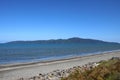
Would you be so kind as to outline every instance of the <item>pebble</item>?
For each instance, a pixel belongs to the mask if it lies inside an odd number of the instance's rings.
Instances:
[[[45,74],[39,73],[38,76],[36,76],[29,78],[25,79],[27,78],[21,78],[17,80],[61,80],[62,77],[66,77],[77,69],[78,69],[83,72],[86,70],[90,70],[95,67],[99,65],[99,63],[93,62],[91,63],[86,64],[83,66],[75,66],[75,67],[63,70],[55,70],[51,72]],[[120,59],[120,58],[116,57],[111,58],[114,59]]]

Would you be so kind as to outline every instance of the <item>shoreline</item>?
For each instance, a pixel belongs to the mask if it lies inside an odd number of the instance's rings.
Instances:
[[[111,51],[113,52],[107,52],[105,53],[101,52],[101,54],[96,54],[84,56],[80,56],[66,59],[55,60],[42,62],[30,63],[21,64],[13,65],[7,65],[1,66],[0,71],[0,80],[16,80],[22,77],[27,78],[37,75],[40,73],[46,73],[51,72],[55,70],[61,70],[71,68],[75,66],[81,66],[91,62],[98,62],[102,60],[107,60],[113,57],[120,57],[120,51]]]
[[[86,55],[80,55],[72,56],[64,58],[59,58],[48,60],[42,60],[44,61],[40,60],[42,61],[36,60],[38,61],[34,61],[30,62],[32,61],[22,62],[11,63],[5,64],[0,64],[0,72],[2,68],[14,67],[21,66],[32,65],[42,63],[48,63],[60,61],[70,60],[79,58],[83,57],[92,56],[98,55],[111,53],[114,52],[120,52],[120,50],[112,50],[110,51],[96,52],[95,51],[93,55],[93,53],[89,53]],[[95,54],[96,53],[98,54]]]

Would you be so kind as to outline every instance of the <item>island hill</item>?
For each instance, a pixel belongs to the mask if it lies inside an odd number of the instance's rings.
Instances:
[[[109,43],[114,44],[118,44],[120,43],[112,42],[108,42],[99,40],[91,39],[87,39],[76,37],[72,37],[74,38],[62,39],[56,39],[46,40],[42,40],[28,41],[15,41],[7,42],[7,44],[10,43],[19,43],[17,44],[21,43],[19,44],[26,43],[107,43],[105,44]]]

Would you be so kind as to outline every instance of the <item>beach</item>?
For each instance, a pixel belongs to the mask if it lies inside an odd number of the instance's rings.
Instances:
[[[0,65],[0,80],[17,80],[21,78],[29,78],[34,76],[38,76],[41,72],[41,74],[45,74],[56,70],[63,70],[75,67],[76,66],[82,66],[86,64],[94,62],[98,62],[102,60],[107,60],[112,58],[113,57],[120,57],[120,51],[112,51],[114,52],[109,52],[98,54],[93,55],[81,56],[71,58],[58,60],[47,61],[41,62],[24,63],[22,64],[23,63],[12,64],[4,65]]]

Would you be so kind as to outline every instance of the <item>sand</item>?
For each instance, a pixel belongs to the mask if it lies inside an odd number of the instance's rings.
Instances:
[[[120,51],[113,51],[115,52],[100,53],[102,54],[90,55],[81,57],[77,57],[66,59],[57,60],[42,62],[29,63],[25,63],[21,64],[22,63],[14,64],[4,65],[0,65],[0,80],[16,80],[22,77],[25,78],[29,78],[35,76],[36,76],[40,73],[42,73],[42,74],[51,72],[55,70],[61,70],[71,68],[75,66],[81,66],[89,63],[90,62],[98,62],[102,60],[107,60],[113,57],[120,57]]]

